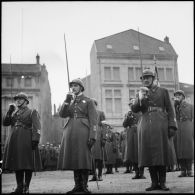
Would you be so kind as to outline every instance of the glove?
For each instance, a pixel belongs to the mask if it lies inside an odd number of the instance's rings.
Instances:
[[[88,143],[88,147],[90,151],[93,145],[94,145],[96,140],[94,139],[89,139]]]
[[[140,101],[145,98],[147,98],[148,88],[146,87],[141,87],[139,92],[138,93],[138,97]]]
[[[176,133],[174,129],[173,128],[169,128],[168,131],[168,137],[171,138],[171,137],[175,136]]]
[[[102,140],[101,143],[101,147],[104,147],[106,143],[106,140]]]
[[[32,141],[32,150],[35,150],[38,146],[39,142],[37,141]]]
[[[8,113],[11,115],[15,110],[15,105],[14,104],[10,104],[9,107]]]
[[[66,100],[65,101],[66,103],[70,103],[73,98],[72,94],[68,93],[66,96]]]

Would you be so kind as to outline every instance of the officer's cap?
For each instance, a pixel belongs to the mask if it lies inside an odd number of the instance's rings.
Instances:
[[[150,69],[147,69],[143,70],[143,73],[141,77],[139,78],[142,80],[144,76],[152,76],[154,78],[155,77],[155,73]]]
[[[27,94],[26,94],[22,92],[18,93],[18,94],[14,96],[14,100],[16,101],[18,99],[24,99],[27,103],[28,104],[29,104],[29,100],[28,99]]]
[[[81,79],[79,78],[75,79],[73,79],[69,84],[70,88],[74,82],[75,83],[77,84],[81,87],[81,91],[84,91],[84,85]]]
[[[176,96],[178,94],[183,95],[184,99],[185,97],[184,91],[180,90],[178,90],[174,92],[174,96]]]

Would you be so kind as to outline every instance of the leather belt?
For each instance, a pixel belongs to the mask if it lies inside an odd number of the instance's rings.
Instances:
[[[149,106],[148,108],[148,112],[164,112],[164,110],[160,107],[155,107]]]

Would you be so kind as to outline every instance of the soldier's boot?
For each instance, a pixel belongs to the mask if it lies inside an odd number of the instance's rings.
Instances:
[[[15,190],[9,194],[22,194],[23,192],[23,185],[24,175],[24,171],[17,171],[15,172],[16,178],[17,186]]]
[[[187,175],[187,170],[186,163],[185,159],[180,159],[181,171],[180,175],[177,177],[186,177]]]
[[[186,160],[187,162],[186,161],[187,167],[187,177],[194,177],[194,175],[192,173],[192,160]]]
[[[28,194],[29,194],[29,188],[32,177],[32,171],[31,170],[27,170],[26,172],[25,170],[25,182],[23,188],[23,193]]]
[[[88,174],[89,176],[88,170],[83,169],[81,173],[82,183],[82,192],[85,194],[90,194],[91,193],[88,189]]]
[[[144,175],[144,167],[140,167],[139,170],[139,179],[146,179],[146,177]]]
[[[135,176],[131,178],[134,179],[139,179],[139,169],[137,164],[136,164],[133,166],[135,171]]]
[[[80,182],[82,182],[80,172],[80,170],[74,170],[74,180],[75,184],[74,188],[66,193],[67,194],[72,194],[78,192],[82,192],[83,191],[82,187],[82,183]]]
[[[103,181],[102,176],[102,168],[103,168],[101,163],[98,167],[98,181]]]
[[[160,189],[164,191],[169,191],[169,190],[168,186],[167,188],[165,184],[166,182],[166,166],[160,166],[158,171],[159,175],[159,177]]]
[[[96,175],[94,173],[93,176],[89,181],[90,182],[98,180],[97,179]]]
[[[150,187],[149,187],[144,190],[149,191],[158,190],[159,188],[158,182],[158,178],[157,169],[156,171],[155,167],[149,167],[149,171],[152,183]]]

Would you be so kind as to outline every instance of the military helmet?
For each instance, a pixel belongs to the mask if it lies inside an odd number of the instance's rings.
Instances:
[[[178,94],[183,95],[184,99],[185,97],[184,91],[180,90],[178,90],[174,92],[174,96],[176,96],[176,94]]]
[[[27,94],[26,94],[22,92],[18,93],[18,94],[14,96],[14,99],[15,101],[20,98],[21,99],[23,99],[28,102],[26,103],[29,104],[29,102]]]
[[[154,78],[155,77],[155,73],[150,69],[146,69],[142,71],[144,72],[143,73],[142,76],[141,75],[140,79],[144,79],[142,77],[147,76],[152,76]]]
[[[81,79],[80,78],[74,79],[69,83],[70,88],[73,83],[74,83],[78,84],[81,88],[81,91],[84,91],[84,85]]]

